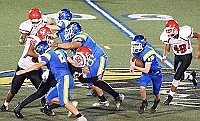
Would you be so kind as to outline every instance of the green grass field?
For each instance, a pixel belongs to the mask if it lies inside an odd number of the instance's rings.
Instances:
[[[22,53],[24,46],[18,43],[19,36],[20,34],[18,30],[20,23],[28,19],[28,12],[32,7],[39,7],[43,14],[59,12],[58,11],[63,8],[68,8],[74,13],[91,15],[96,17],[96,19],[86,20],[78,20],[81,24],[84,32],[85,32],[92,36],[95,41],[105,50],[109,58],[109,68],[129,68],[129,58],[131,57],[130,50],[130,37],[121,29],[108,20],[83,1],[81,0],[44,0],[40,1],[30,0],[11,0],[7,1],[1,0],[1,17],[0,21],[1,25],[0,30],[0,71],[14,70],[17,66],[17,62]],[[120,77],[116,76],[113,78],[119,78],[114,81],[109,81],[109,83],[121,93],[125,94],[125,100],[122,105],[121,111],[114,111],[115,108],[113,100],[110,96],[106,94],[110,102],[110,107],[106,108],[93,109],[91,104],[99,100],[95,97],[87,97],[86,94],[90,91],[81,87],[75,87],[72,93],[72,99],[76,99],[79,103],[78,109],[88,118],[88,121],[107,121],[105,120],[114,121],[147,121],[156,121],[160,120],[165,121],[173,120],[178,121],[198,121],[200,117],[198,114],[200,113],[199,109],[200,97],[199,88],[191,88],[191,83],[184,82],[182,87],[187,87],[185,88],[180,88],[179,94],[188,94],[188,97],[182,97],[178,94],[175,100],[176,104],[168,106],[165,106],[161,103],[158,108],[158,111],[154,114],[149,114],[149,109],[153,102],[153,98],[150,86],[148,92],[149,106],[145,114],[139,115],[137,111],[140,104],[141,103],[139,95],[138,85],[132,83],[130,79],[126,81]],[[152,14],[167,15],[171,16],[179,22],[180,26],[185,25],[189,25],[193,27],[195,31],[200,32],[199,22],[200,18],[198,14],[200,10],[199,6],[200,2],[199,0],[188,1],[186,0],[147,0],[143,1],[135,0],[94,0],[95,5],[97,5],[115,18],[121,25],[125,25],[130,31],[145,35],[150,44],[155,47],[158,51],[163,52],[163,47],[164,47],[159,39],[161,33],[165,25],[166,20],[134,20],[123,16],[127,14]],[[39,99],[26,107],[22,112],[25,116],[25,118],[19,120],[44,120],[48,121],[55,120],[75,120],[75,118],[67,118],[67,111],[63,108],[56,109],[55,111],[57,115],[54,117],[48,117],[39,112]],[[0,112],[0,120],[5,121],[18,120],[14,115],[13,108],[28,95],[32,93],[35,89],[31,87],[22,87],[18,95],[13,99],[8,112]],[[194,49],[193,60],[190,68],[200,69],[199,61],[196,58],[196,53],[197,43],[196,39],[192,39],[192,45]],[[161,94],[161,102],[165,101],[166,95],[165,91],[169,89],[170,83],[165,77],[163,80],[163,85]],[[9,89],[9,86],[4,86],[0,85],[0,104],[2,104]],[[146,15],[142,16],[150,19],[155,17],[155,15],[147,16]],[[173,61],[173,55],[171,51],[169,58]],[[107,50],[105,46],[112,48]],[[183,103],[176,103],[178,102],[185,102]]]

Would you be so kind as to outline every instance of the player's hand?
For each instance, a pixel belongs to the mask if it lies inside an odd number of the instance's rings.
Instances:
[[[136,66],[136,64],[135,66],[136,60],[132,61],[132,58],[130,61],[130,64],[132,67],[133,68]]]
[[[197,58],[200,59],[200,51],[197,51]]]
[[[162,58],[162,59],[161,63],[164,64],[166,59],[167,58]]]
[[[82,68],[82,73],[85,74],[89,73],[89,70],[87,66]]]
[[[16,75],[20,75],[25,73],[25,70],[20,70],[16,72]]]
[[[134,72],[134,69],[131,65],[129,68],[130,72]]]

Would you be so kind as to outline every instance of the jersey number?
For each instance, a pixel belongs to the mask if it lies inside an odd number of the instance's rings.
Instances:
[[[59,59],[61,63],[67,62],[66,59],[60,51],[55,51],[55,52],[58,56]]]
[[[174,50],[178,52],[176,53],[185,53],[187,49],[186,46],[186,44],[181,44],[183,45],[176,45],[174,46]]]

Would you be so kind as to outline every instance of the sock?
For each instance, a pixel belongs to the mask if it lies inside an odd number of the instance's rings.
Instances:
[[[62,106],[59,104],[58,104],[53,103],[49,105],[49,109],[51,110]]]
[[[7,107],[9,103],[8,102],[7,103],[5,99],[4,105]]]
[[[103,94],[102,96],[98,96],[101,102],[103,102],[107,101],[107,100]]]
[[[82,116],[79,112],[76,116],[76,118],[78,118]]]
[[[172,92],[170,89],[169,95],[171,95],[173,97],[175,93],[176,92]]]

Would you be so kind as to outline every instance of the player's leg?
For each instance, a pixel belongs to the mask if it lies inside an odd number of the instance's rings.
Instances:
[[[140,114],[144,113],[145,110],[148,105],[148,102],[146,96],[146,88],[147,84],[151,81],[151,79],[149,75],[150,74],[142,74],[140,78],[140,95],[142,102],[141,106],[139,108],[138,113]]]
[[[46,81],[44,82],[42,81],[40,85],[36,91],[27,97],[20,103],[15,107],[14,112],[17,118],[23,118],[23,115],[21,114],[21,110],[27,105],[37,99],[42,97],[43,96],[48,92],[50,88],[55,86],[57,82],[52,74],[50,73]],[[52,115],[56,113],[51,112],[51,116]]]
[[[175,56],[175,66],[174,64],[175,72],[174,79],[173,79],[170,91],[168,97],[164,102],[165,105],[169,105],[170,103],[173,99],[173,97],[175,93],[180,82],[181,78],[184,74],[184,73],[191,63],[192,58],[192,54],[187,54],[189,55],[179,56]]]
[[[151,113],[155,113],[158,105],[160,101],[160,93],[159,92],[162,85],[162,72],[159,73],[161,74],[156,74],[152,76],[153,89],[153,93],[155,96],[154,102],[151,108]]]
[[[2,112],[8,110],[8,106],[11,101],[15,95],[16,94],[17,94],[19,90],[21,87],[21,86],[26,78],[27,76],[27,74],[23,74],[21,75],[15,75],[12,80],[11,87],[12,88],[8,91],[4,104],[0,107],[2,108],[0,108]],[[20,66],[19,68],[18,66],[16,70],[17,71],[21,70]]]

